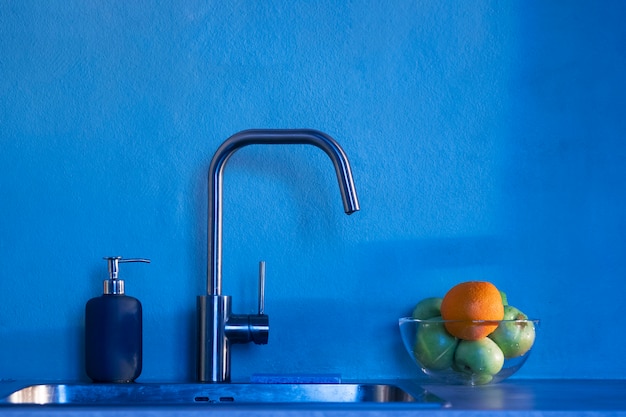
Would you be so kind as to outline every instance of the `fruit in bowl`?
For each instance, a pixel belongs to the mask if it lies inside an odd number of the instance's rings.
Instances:
[[[508,305],[506,294],[499,290],[491,282],[473,281],[455,285],[443,298],[433,297],[424,299],[415,306],[412,316],[401,318],[399,322],[402,339],[407,351],[424,373],[438,380],[449,383],[479,385],[498,382],[512,375],[521,367],[528,357],[535,340],[535,330],[539,321],[530,319],[516,307]]]
[[[504,316],[503,323],[498,326],[494,332],[488,336],[502,349],[505,358],[512,358],[521,356],[527,353],[531,348],[534,343],[535,337],[535,328],[533,320],[528,321],[528,317],[518,309],[512,306],[504,306]]]
[[[434,370],[441,370],[450,368],[454,362],[454,355],[459,342],[457,338],[448,333],[439,317],[423,323],[420,332],[415,333],[414,343],[412,343],[412,351],[415,359],[429,369]]]

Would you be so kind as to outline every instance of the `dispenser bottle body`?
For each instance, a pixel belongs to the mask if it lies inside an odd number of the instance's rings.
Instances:
[[[87,301],[85,313],[85,336],[86,370],[88,376],[95,382],[124,383],[133,382],[142,372],[142,307],[140,301],[135,298],[121,294],[105,294]]]

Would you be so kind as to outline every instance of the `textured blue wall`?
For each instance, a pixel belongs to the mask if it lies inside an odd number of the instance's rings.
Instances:
[[[520,377],[623,377],[625,252],[626,62],[625,3],[596,1],[510,2],[368,1],[342,2],[240,1],[236,2],[2,1],[0,20],[0,378],[83,378],[82,324],[85,301],[99,294],[107,271],[102,256],[150,257],[152,264],[123,266],[128,291],[144,304],[144,379],[184,380],[193,378],[195,296],[205,291],[207,169],[213,153],[223,140],[242,129],[311,127],[329,133],[343,145],[352,163],[363,211],[345,217],[331,164],[325,154],[312,147],[249,147],[234,155],[226,170],[224,213],[224,293],[232,295],[236,313],[255,311],[257,261],[268,261],[267,308],[272,326],[269,346],[234,346],[233,378],[244,378],[255,372],[341,372],[346,378],[409,377],[417,373],[400,344],[396,323],[420,298],[442,294],[458,281],[488,279],[507,292],[512,303],[543,322],[535,351]]]

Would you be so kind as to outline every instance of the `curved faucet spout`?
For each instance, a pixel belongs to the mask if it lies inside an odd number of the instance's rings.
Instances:
[[[334,166],[339,184],[345,212],[349,214],[359,210],[359,206],[350,166],[346,155],[340,146],[333,138],[319,131],[306,129],[299,130],[248,130],[237,133],[225,141],[217,150],[211,162],[209,172],[208,234],[209,244],[207,274],[207,295],[221,295],[222,267],[222,189],[223,171],[227,161],[238,149],[250,145],[287,144],[304,144],[316,146],[324,151],[330,158]]]
[[[269,317],[263,313],[263,268],[261,268],[259,286],[259,314],[248,315],[232,314],[231,297],[221,294],[222,274],[222,195],[223,171],[227,161],[237,150],[247,145],[288,144],[307,144],[319,147],[329,156],[335,168],[346,213],[350,214],[359,210],[359,206],[348,160],[340,145],[326,134],[313,130],[247,130],[236,134],[225,141],[217,150],[211,162],[209,172],[208,243],[207,295],[197,296],[198,334],[197,379],[202,382],[230,382],[230,344],[235,343],[248,343],[267,344],[269,332]]]

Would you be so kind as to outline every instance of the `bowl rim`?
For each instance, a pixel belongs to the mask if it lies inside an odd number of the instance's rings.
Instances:
[[[446,320],[438,318],[420,319],[415,318],[409,316],[405,317],[401,317],[399,320],[400,325],[407,322],[420,323],[434,324],[441,323],[463,323],[486,324],[515,323],[526,323],[531,322],[535,324],[539,324],[541,320],[533,318],[522,319],[492,320],[465,320],[461,319],[453,320]]]

